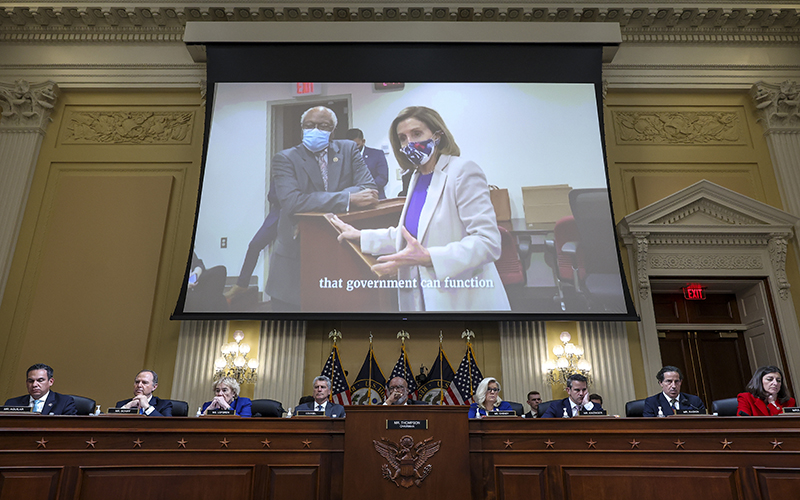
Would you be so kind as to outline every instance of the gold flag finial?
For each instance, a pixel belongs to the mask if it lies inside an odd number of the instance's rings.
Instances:
[[[334,328],[330,333],[329,331],[329,338],[333,338],[333,343],[335,347],[337,343],[337,340],[342,338],[342,336],[341,332]]]
[[[397,333],[397,338],[401,338],[401,345],[405,346],[404,345],[404,343],[406,339],[410,338],[410,334],[404,330],[402,330]]]
[[[471,343],[470,338],[471,338],[475,337],[475,333],[469,329],[465,329],[462,333],[462,338],[466,338],[466,341],[469,346]]]

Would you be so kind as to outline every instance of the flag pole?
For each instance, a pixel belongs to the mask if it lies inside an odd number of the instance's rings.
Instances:
[[[370,330],[369,340],[370,344],[369,345],[369,354],[370,358],[369,363],[369,370],[368,391],[368,404],[370,405],[372,404],[371,399],[372,372],[373,350],[373,336]]]
[[[397,338],[401,338],[401,354],[403,362],[403,374],[408,386],[408,377],[409,375],[406,370],[408,366],[404,342],[405,343],[406,338],[410,338],[410,334],[404,330],[402,330],[397,333]],[[413,378],[413,373],[411,375]]]
[[[329,338],[333,338],[333,343],[332,352],[336,350],[336,357],[338,358],[337,340],[343,337],[342,336],[341,332],[334,328],[329,334]],[[328,400],[333,402],[333,395],[329,393]],[[332,368],[332,374],[333,372],[333,366]]]
[[[439,405],[443,404],[443,382],[442,378],[444,373],[443,369],[442,358],[442,345],[443,337],[442,332],[440,329],[439,342],[439,355],[438,353],[439,360],[440,374],[439,378],[438,383],[440,389],[439,398]]]
[[[468,351],[468,359],[469,357],[468,368],[469,390],[470,392],[469,399],[472,399],[474,392],[473,387],[472,372],[471,367],[474,359],[472,350],[471,345],[470,338],[475,336],[474,332],[466,328],[462,334],[462,338],[466,338],[466,342]]]

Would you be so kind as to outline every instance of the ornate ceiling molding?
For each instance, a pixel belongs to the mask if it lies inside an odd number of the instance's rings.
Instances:
[[[18,80],[13,84],[0,82],[0,108],[2,108],[2,120],[0,120],[0,131],[7,132],[27,132],[32,131],[43,135],[59,93],[59,88],[54,82],[48,81],[43,83],[33,84],[23,80]]]
[[[288,2],[283,4],[267,2],[267,6],[228,6],[226,0],[219,0],[215,6],[204,5],[202,1],[196,5],[153,8],[130,2],[117,6],[106,4],[87,7],[92,2],[56,7],[31,5],[0,8],[0,41],[13,42],[180,42],[186,21],[235,22],[350,22],[367,21],[400,22],[414,21],[485,22],[615,22],[621,25],[623,43],[751,43],[800,44],[800,11],[789,8],[773,8],[758,1],[745,4],[731,3],[731,7],[682,7],[656,6],[640,3],[622,7],[607,7],[596,4],[565,2],[560,5],[531,6],[529,2],[509,2],[502,6],[488,7],[477,4],[458,5],[425,1],[409,6],[402,0],[382,5],[366,2],[348,2],[339,4],[326,0],[311,4]]]

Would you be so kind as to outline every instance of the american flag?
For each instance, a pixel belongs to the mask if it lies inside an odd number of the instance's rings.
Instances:
[[[408,394],[411,399],[416,399],[417,383],[414,377],[404,346],[402,346],[400,356],[394,367],[388,380],[390,381],[396,377],[401,377],[405,379],[408,385]]]
[[[445,394],[445,403],[449,405],[470,405],[476,389],[483,377],[475,361],[474,354],[471,344],[468,344],[466,353],[457,371],[454,379]]]
[[[338,346],[334,345],[330,355],[323,368],[322,375],[329,377],[332,385],[331,390],[331,398],[334,403],[344,405],[351,405],[351,392],[339,358]]]
[[[419,399],[432,404],[444,404],[443,395],[455,377],[453,370],[443,350],[440,345],[439,351],[436,358],[432,364],[427,380],[418,390]]]

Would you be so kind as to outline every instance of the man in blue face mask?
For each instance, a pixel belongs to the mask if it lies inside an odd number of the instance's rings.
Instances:
[[[277,153],[271,162],[271,178],[281,209],[276,242],[271,256],[266,291],[271,296],[272,311],[299,311],[301,302],[300,283],[300,236],[296,235],[296,222],[294,214],[303,212],[340,213],[374,207],[378,201],[377,187],[355,143],[348,140],[332,140],[331,136],[337,125],[337,119],[334,111],[322,106],[317,106],[307,110],[301,117],[303,139],[301,144]]]

